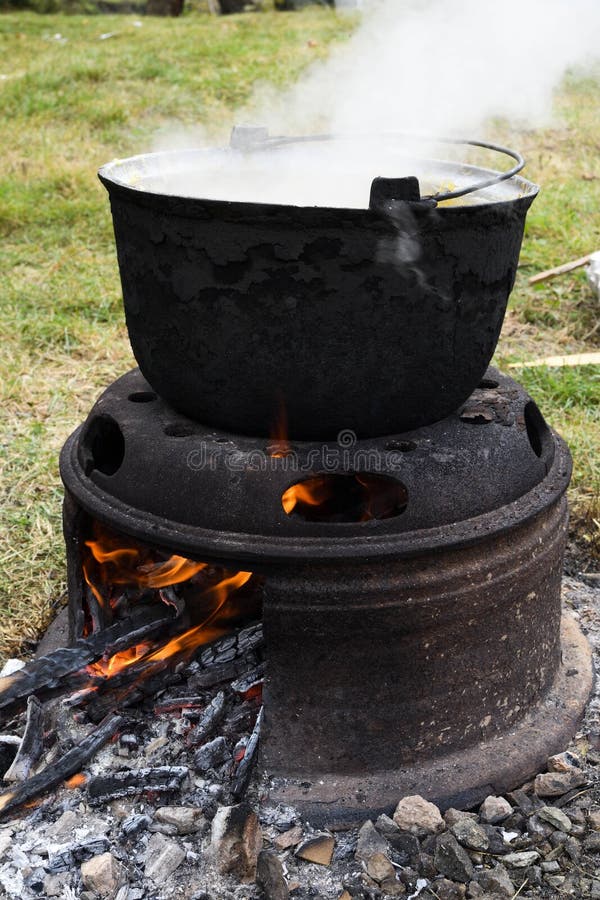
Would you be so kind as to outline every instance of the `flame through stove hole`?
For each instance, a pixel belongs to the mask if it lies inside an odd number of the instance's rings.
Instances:
[[[311,522],[356,523],[392,518],[401,514],[406,510],[408,502],[408,490],[403,483],[391,477],[369,473],[324,474],[315,475],[292,485],[283,492],[281,499],[284,511],[289,515],[295,515]]]
[[[84,542],[82,561],[83,578],[89,590],[85,635],[99,627],[89,606],[97,604],[103,627],[131,612],[137,605],[163,605],[173,608],[173,621],[181,623],[181,628],[175,633],[142,640],[134,646],[97,661],[88,667],[90,676],[110,678],[128,668],[139,664],[141,679],[134,680],[128,690],[166,663],[174,664],[183,659],[188,659],[198,647],[227,633],[247,617],[256,616],[260,608],[258,593],[250,583],[254,576],[251,572],[230,570],[205,562],[192,560],[176,554],[168,555],[109,529],[94,521],[91,538]]]

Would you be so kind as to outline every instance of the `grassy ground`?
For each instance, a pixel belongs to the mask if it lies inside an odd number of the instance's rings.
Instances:
[[[175,122],[185,125],[209,124],[217,132],[233,108],[246,100],[256,80],[283,84],[350,30],[349,20],[313,6],[297,14],[264,13],[215,19],[197,13],[178,20],[143,19],[140,27],[133,16],[41,16],[25,13],[0,14],[0,229],[1,251],[0,332],[4,335],[0,366],[0,655],[35,640],[64,588],[64,557],[60,521],[61,492],[56,458],[65,437],[79,423],[102,388],[133,364],[123,323],[118,276],[107,197],[94,176],[98,166],[110,158],[147,150],[156,131]],[[600,94],[598,80],[571,78],[557,101],[564,122],[552,131],[511,134],[499,124],[497,134],[525,151],[531,159],[527,175],[545,186],[530,215],[520,274],[498,355],[502,364],[551,353],[591,349],[599,345],[598,305],[580,272],[534,289],[527,286],[528,274],[600,247],[600,177],[596,115]],[[552,423],[560,428],[573,447],[577,469],[572,494],[577,509],[580,535],[591,543],[600,532],[593,519],[598,517],[600,420],[598,368],[570,370],[523,370],[520,375]]]

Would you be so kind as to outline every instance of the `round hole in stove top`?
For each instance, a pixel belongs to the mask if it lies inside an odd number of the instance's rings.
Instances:
[[[151,391],[141,391],[133,393],[128,396],[128,400],[135,403],[148,403],[157,400],[157,394]]]
[[[309,522],[334,523],[359,523],[392,518],[401,514],[406,510],[408,502],[408,490],[403,483],[392,477],[365,472],[338,474],[319,473],[293,484],[284,491],[281,498],[283,508],[287,515],[300,517]]]

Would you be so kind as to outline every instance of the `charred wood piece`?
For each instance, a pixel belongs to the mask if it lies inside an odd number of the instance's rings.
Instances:
[[[110,842],[105,836],[98,837],[89,839],[84,842],[74,844],[62,850],[57,854],[49,856],[48,864],[46,868],[52,874],[69,870],[80,863],[93,857],[102,854],[110,849]]]
[[[263,716],[263,707],[261,707],[243,757],[238,766],[232,786],[232,794],[237,801],[244,796],[248,786],[252,772],[253,767],[257,757],[257,753]]]
[[[89,684],[90,676],[86,673],[79,679],[75,676],[88,665],[105,656],[110,656],[139,642],[141,636],[148,637],[175,623],[170,613],[165,617],[165,609],[156,605],[140,611],[134,616],[116,623],[103,631],[95,633],[86,638],[80,638],[73,647],[59,649],[39,659],[32,661],[19,671],[0,680],[0,711],[6,716],[24,707],[28,697],[33,694],[42,699],[50,696],[67,678],[69,690]]]
[[[166,793],[180,790],[189,773],[188,766],[161,766],[152,768],[147,767],[136,770],[124,770],[105,775],[101,775],[91,778],[87,784],[87,792],[89,800],[94,803],[98,803],[127,796],[133,796],[145,791],[156,793]]]
[[[13,789],[0,794],[0,818],[57,786],[66,779],[78,773],[82,768],[95,754],[118,730],[124,721],[121,716],[114,715],[107,718],[91,733],[76,746],[55,761],[52,765],[18,785]]]
[[[231,688],[234,692],[246,697],[249,695],[255,696],[264,679],[265,663],[263,662],[240,678],[231,683]]]
[[[23,737],[15,758],[12,764],[4,776],[4,781],[11,782],[24,781],[41,757],[44,749],[43,733],[44,727],[44,707],[35,696],[30,696],[27,701],[27,717]]]
[[[263,646],[264,641],[261,622],[225,636],[207,645],[197,657],[197,661],[202,669],[208,669],[218,665],[222,665],[241,658]]]
[[[100,593],[100,589],[96,586],[95,590],[87,581],[84,588],[84,603],[88,610],[92,625],[92,632],[95,633],[103,630],[109,627],[112,623],[112,611],[109,598]]]
[[[205,743],[225,716],[226,705],[224,692],[220,691],[211,701],[204,711],[197,725],[189,735],[189,743],[193,745]]]
[[[208,689],[225,682],[230,683],[232,680],[244,675],[247,671],[249,666],[254,667],[258,664],[259,660],[255,653],[252,652],[242,658],[201,670],[189,676],[188,682],[189,686],[195,690]]]

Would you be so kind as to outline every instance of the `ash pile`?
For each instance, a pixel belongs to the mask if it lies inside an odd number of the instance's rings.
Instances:
[[[506,796],[490,795],[476,811],[440,810],[421,796],[400,798],[396,810],[343,832],[312,828],[295,809],[265,802],[256,763],[261,721],[262,629],[258,621],[198,648],[193,658],[163,676],[160,689],[96,723],[88,721],[71,695],[28,700],[25,708],[4,723],[0,751],[4,775],[0,829],[0,897],[84,898],[222,900],[376,900],[393,897],[440,900],[577,897],[600,898],[600,710],[597,696],[591,702],[583,726],[570,750],[548,760],[548,770]],[[566,578],[565,599],[597,651],[600,646],[599,588]],[[34,662],[4,678],[36,669]]]

